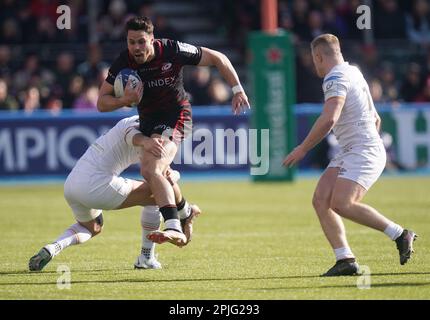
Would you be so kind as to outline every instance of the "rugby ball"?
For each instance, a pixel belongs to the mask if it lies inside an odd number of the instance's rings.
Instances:
[[[141,79],[135,70],[129,69],[130,68],[125,68],[120,71],[117,75],[114,82],[114,91],[115,97],[122,97],[124,94],[125,88],[128,81],[130,78],[131,82],[132,88],[136,88],[140,81],[140,83],[142,83]],[[132,106],[136,106],[138,104],[132,104]]]

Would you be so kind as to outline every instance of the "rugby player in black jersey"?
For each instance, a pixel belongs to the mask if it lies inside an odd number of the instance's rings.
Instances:
[[[101,86],[97,106],[99,111],[107,112],[136,103],[140,120],[140,131],[145,135],[152,138],[152,142],[144,152],[141,161],[141,173],[150,186],[156,202],[164,219],[166,230],[154,232],[147,237],[157,243],[163,243],[167,241],[179,246],[186,244],[188,240],[182,232],[181,223],[178,218],[178,212],[175,202],[173,189],[163,173],[173,160],[180,143],[192,131],[192,111],[183,84],[183,74],[182,69],[184,65],[215,66],[225,80],[232,88],[233,93],[232,104],[232,110],[234,114],[239,114],[250,106],[237,74],[229,59],[222,53],[214,50],[168,39],[154,39],[154,26],[148,17],[134,17],[127,21],[126,25],[127,39],[127,47],[111,65],[108,76]],[[131,88],[131,83],[127,84],[123,96],[119,98],[114,96],[113,84],[118,73],[125,68],[130,68],[137,71],[143,83],[135,88]],[[153,155],[151,149],[161,145],[166,149],[164,155],[158,158]]]

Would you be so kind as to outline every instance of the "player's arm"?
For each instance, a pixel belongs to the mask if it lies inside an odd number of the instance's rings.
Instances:
[[[136,128],[132,126],[126,129],[125,135],[125,139],[126,143],[130,146],[139,147],[143,147],[144,151],[152,153],[155,157],[159,158],[165,155],[166,152],[163,146],[163,142],[161,138],[160,139],[156,139],[145,136]]]
[[[138,103],[143,89],[140,83],[134,90],[131,85],[131,81],[128,82],[124,91],[124,95],[118,98],[114,96],[114,90],[113,86],[105,80],[102,85],[99,91],[99,96],[97,102],[97,109],[101,112],[109,112],[123,107],[128,106],[134,103]]]
[[[215,66],[219,71],[222,76],[225,80],[231,87],[233,91],[232,110],[234,114],[239,114],[242,109],[249,109],[250,107],[247,97],[242,87],[238,76],[233,66],[227,56],[220,52],[203,47],[201,47],[202,53],[201,59],[198,66]]]
[[[307,136],[300,145],[297,146],[285,159],[283,163],[286,166],[291,166],[295,164],[303,158],[309,150],[310,150],[320,142],[332,129],[338,120],[345,102],[345,98],[341,96],[336,96],[328,99],[324,104],[323,110],[321,114],[316,121]]]

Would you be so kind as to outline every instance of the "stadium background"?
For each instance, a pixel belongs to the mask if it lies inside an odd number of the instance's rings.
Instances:
[[[110,63],[125,45],[123,29],[124,21],[134,13],[149,15],[155,23],[155,36],[175,39],[220,50],[230,58],[251,98],[253,94],[249,84],[247,38],[250,32],[260,29],[261,22],[259,1],[215,1],[209,4],[191,0],[179,1],[125,1],[121,0],[101,1],[21,1],[5,0],[1,2],[0,51],[0,118],[2,133],[0,178],[46,174],[66,174],[73,161],[62,161],[68,155],[56,154],[58,165],[43,166],[49,156],[48,144],[40,146],[39,140],[48,136],[47,130],[20,134],[20,128],[46,128],[46,120],[61,132],[65,125],[56,121],[63,111],[96,111],[98,89]],[[321,80],[316,76],[310,54],[309,43],[312,38],[324,32],[332,32],[340,37],[344,54],[350,62],[359,65],[368,80],[374,100],[383,117],[384,136],[390,160],[387,169],[396,170],[429,169],[430,136],[428,103],[430,99],[430,12],[428,0],[400,1],[391,0],[367,1],[372,10],[372,29],[362,31],[356,27],[358,1],[320,1],[297,0],[278,2],[279,28],[291,32],[296,54],[295,60],[297,140],[301,140],[317,116],[322,101]],[[214,118],[199,119],[199,115],[210,114],[228,114],[221,108],[212,108],[210,112],[208,106],[227,106],[231,98],[231,91],[214,69],[186,67],[185,72],[185,87],[194,106],[204,106],[196,114],[196,123],[209,128],[220,119]],[[336,149],[332,139],[327,139],[314,150],[300,166],[304,169],[322,169]],[[57,146],[63,153],[67,151],[74,160],[85,148],[73,147],[73,139],[77,145],[88,144],[101,132],[93,131],[93,135],[70,137],[71,146]],[[68,4],[72,14],[72,29],[56,29],[57,5]],[[40,111],[49,111],[41,125],[37,121]],[[199,169],[206,172],[220,167],[210,165]],[[244,170],[243,164],[227,168]],[[99,124],[113,124],[116,119]],[[244,118],[238,126],[247,125]],[[17,136],[22,137],[19,144]],[[77,119],[77,123],[86,123]]]
[[[27,278],[25,263],[30,254],[49,237],[55,237],[71,218],[62,195],[62,182],[75,161],[93,139],[122,117],[135,113],[129,109],[102,115],[95,107],[99,86],[105,77],[109,64],[125,45],[123,26],[126,19],[136,13],[150,16],[155,24],[155,36],[175,39],[220,50],[230,58],[251,98],[249,67],[248,34],[261,28],[260,0],[220,0],[207,2],[190,0],[128,1],[119,0],[89,1],[0,0],[0,176],[1,190],[0,217],[4,240],[1,245],[3,280],[0,298],[137,298],[165,298],[157,286],[164,276],[146,275],[149,282],[134,284],[153,288],[153,295],[127,291],[127,285],[139,277],[129,270],[134,253],[121,250],[114,242],[138,245],[140,229],[136,219],[121,215],[108,215],[109,232],[96,239],[88,246],[67,252],[64,259],[74,261],[76,286],[92,292],[83,297],[74,290],[70,295],[59,296],[59,290],[47,288],[55,283],[55,270],[39,278]],[[417,259],[417,269],[400,270],[391,265],[392,274],[387,272],[381,259],[367,256],[375,253],[373,232],[363,244],[360,237],[361,229],[350,226],[352,242],[363,246],[357,250],[368,263],[374,265],[376,289],[365,295],[344,279],[328,285],[305,275],[321,272],[319,262],[330,263],[328,248],[314,245],[325,243],[309,202],[317,175],[337,148],[329,137],[301,162],[297,183],[290,185],[259,184],[252,186],[245,181],[249,175],[247,165],[219,166],[181,166],[184,178],[191,177],[184,190],[211,214],[201,220],[193,247],[183,255],[186,259],[176,261],[172,248],[160,248],[162,259],[170,264],[166,277],[192,279],[194,288],[185,281],[175,283],[174,298],[343,298],[408,298],[405,292],[412,293],[412,297],[428,299],[428,253],[422,249]],[[309,48],[310,39],[324,32],[334,33],[340,38],[345,59],[359,65],[369,83],[374,101],[383,118],[384,139],[389,156],[385,176],[393,176],[378,184],[368,200],[423,231],[428,230],[428,202],[430,155],[430,1],[377,0],[373,1],[278,0],[279,28],[290,32],[294,47],[296,102],[294,109],[297,142],[302,139],[318,115],[323,99],[320,79],[316,76]],[[211,130],[219,128],[248,128],[249,114],[234,118],[230,112],[231,91],[214,69],[185,67],[185,87],[191,97],[196,125]],[[362,2],[372,7],[372,29],[364,31],[358,30],[356,8]],[[72,16],[72,27],[69,31],[56,29],[57,5],[70,5]],[[312,258],[296,253],[299,246],[306,247]],[[124,286],[118,295],[108,286],[114,283]],[[83,287],[87,284],[106,286],[99,291]],[[101,271],[99,281],[93,279],[92,269]],[[89,261],[80,255],[81,250],[96,259]],[[269,221],[257,213],[268,209]],[[281,283],[289,278],[292,292]],[[112,267],[107,268],[99,262],[107,259]],[[221,178],[229,184],[215,182],[209,178]],[[56,179],[53,186],[43,186],[52,178]],[[242,220],[245,212],[254,225]],[[232,289],[229,281],[233,279],[239,289]],[[21,218],[23,225],[17,225],[14,215]],[[215,232],[223,235],[214,243]],[[231,235],[225,228],[241,232]],[[205,278],[215,281],[207,287]],[[122,281],[115,273],[129,278]],[[250,266],[257,266],[264,276]],[[41,224],[47,218],[50,224]]]

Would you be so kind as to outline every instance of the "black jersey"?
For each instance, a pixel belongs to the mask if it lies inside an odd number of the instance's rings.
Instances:
[[[155,55],[154,59],[146,63],[138,65],[129,54],[128,49],[122,51],[118,58],[111,65],[106,81],[113,85],[116,77],[120,70],[126,68],[130,68],[137,71],[144,84],[143,92],[143,96],[138,106],[138,111],[140,116],[169,112],[169,110],[173,110],[177,111],[179,106],[190,105],[183,84],[183,66],[188,65],[196,65],[200,62],[202,54],[201,48],[189,44],[167,39],[154,39],[154,51]]]

